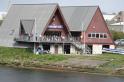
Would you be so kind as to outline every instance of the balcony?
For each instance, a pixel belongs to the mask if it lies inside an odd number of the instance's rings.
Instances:
[[[22,35],[24,36],[20,36],[16,38],[15,37],[15,41],[20,42],[42,42],[55,43],[64,43],[62,42],[67,43],[76,42],[80,42],[80,37],[68,37],[54,36],[47,36],[37,37],[33,37],[26,35]]]

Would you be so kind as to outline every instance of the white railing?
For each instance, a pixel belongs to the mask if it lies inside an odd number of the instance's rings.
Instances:
[[[80,38],[78,37],[65,37],[64,39],[60,36],[45,36],[39,37],[35,36],[37,37],[33,37],[26,35],[22,35],[24,36],[20,36],[14,39],[17,41],[21,41],[32,42],[64,42],[62,41],[67,42],[80,42]]]

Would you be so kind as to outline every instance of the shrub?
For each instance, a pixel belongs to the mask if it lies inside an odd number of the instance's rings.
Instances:
[[[111,33],[113,40],[122,39],[124,39],[124,33],[122,32],[117,32],[112,30]]]

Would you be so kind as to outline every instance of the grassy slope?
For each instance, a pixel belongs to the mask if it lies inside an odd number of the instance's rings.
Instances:
[[[39,66],[44,65],[45,65],[59,61],[66,60],[73,57],[74,58],[86,59],[97,60],[101,60],[101,61],[103,60],[108,61],[106,64],[99,66],[99,69],[104,70],[107,72],[111,72],[112,74],[112,71],[118,69],[116,68],[120,68],[124,67],[124,55],[114,54],[104,54],[97,56],[75,56],[55,55],[37,55],[31,54],[33,53],[29,50],[31,49],[26,49],[10,48],[0,47],[0,64],[7,65],[25,66],[41,67]],[[120,71],[117,72],[119,72],[123,74],[124,74],[124,70]],[[97,69],[96,72],[98,71]]]
[[[38,64],[45,64],[53,62],[60,61],[67,59],[68,59],[69,56],[65,57],[67,56],[61,55],[47,55],[49,54],[45,55],[46,54],[42,55],[36,55],[31,52],[30,49],[25,49],[11,48],[0,47],[0,63],[3,64],[15,64],[13,63],[20,64],[24,64],[33,65],[33,63]]]
[[[119,68],[123,66],[124,66],[124,55],[114,54],[110,54],[107,53],[97,56],[88,57],[88,59],[99,60],[103,61],[102,60],[108,61],[108,63],[107,63],[101,67],[116,69],[114,68]]]

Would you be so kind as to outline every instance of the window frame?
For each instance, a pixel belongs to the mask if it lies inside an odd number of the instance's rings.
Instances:
[[[108,34],[106,33],[89,33],[88,36],[88,38],[93,38],[100,39],[104,39],[108,38]],[[101,36],[102,36],[102,37],[101,38]]]

